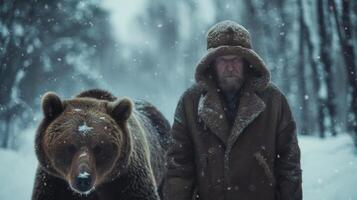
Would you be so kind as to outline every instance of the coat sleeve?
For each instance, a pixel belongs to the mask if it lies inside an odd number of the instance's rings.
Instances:
[[[165,200],[191,200],[193,195],[195,182],[195,167],[194,158],[193,143],[187,125],[186,119],[186,115],[183,97],[181,97],[176,109],[175,113],[174,122],[172,128],[170,132],[172,139],[172,143],[169,148],[167,156],[167,171],[164,184],[163,195]]]
[[[287,100],[283,94],[281,103],[281,105],[277,136],[276,141],[276,150],[277,150],[275,170],[277,181],[277,199],[282,200],[302,200],[302,181],[300,161],[300,149],[298,145],[296,130],[296,124],[289,107]]]

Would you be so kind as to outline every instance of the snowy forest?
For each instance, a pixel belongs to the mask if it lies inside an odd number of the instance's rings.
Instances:
[[[303,187],[304,199],[357,199],[357,193],[354,187],[357,183],[357,94],[357,1],[345,0],[185,0],[172,1],[162,0],[50,0],[0,0],[0,178],[0,199],[30,199],[37,161],[33,149],[34,134],[42,115],[40,104],[42,95],[48,91],[54,91],[65,99],[71,98],[86,89],[99,88],[107,90],[118,96],[126,96],[136,99],[144,99],[154,104],[171,123],[178,100],[183,91],[194,83],[194,71],[197,63],[206,50],[206,32],[214,24],[222,20],[233,20],[245,26],[251,33],[254,50],[262,56],[272,74],[272,80],[287,96],[298,126],[299,142],[302,153]]]

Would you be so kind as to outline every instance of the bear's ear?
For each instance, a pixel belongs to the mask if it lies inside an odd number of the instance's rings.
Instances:
[[[132,112],[133,106],[133,105],[132,101],[128,98],[124,98],[113,102],[109,102],[108,105],[108,111],[111,116],[115,119],[119,121],[126,121],[130,116]]]
[[[52,119],[58,116],[63,110],[63,104],[60,98],[56,93],[52,92],[48,92],[44,94],[42,98],[42,107],[45,118],[50,119]]]

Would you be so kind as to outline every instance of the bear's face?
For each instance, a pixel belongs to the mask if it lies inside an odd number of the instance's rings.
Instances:
[[[129,155],[130,143],[130,137],[126,125],[126,121],[130,116],[132,108],[132,104],[130,100],[124,99],[112,102],[90,98],[79,98],[63,101],[55,93],[46,93],[43,98],[42,104],[44,115],[44,122],[39,130],[36,142],[40,164],[52,174],[65,180],[70,186],[75,191],[83,194],[87,194],[102,183],[108,181],[113,178],[113,172],[120,166],[125,166]]]

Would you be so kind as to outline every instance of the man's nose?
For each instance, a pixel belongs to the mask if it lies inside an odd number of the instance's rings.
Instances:
[[[234,70],[233,64],[230,62],[228,63],[227,64],[227,70],[230,72]]]

